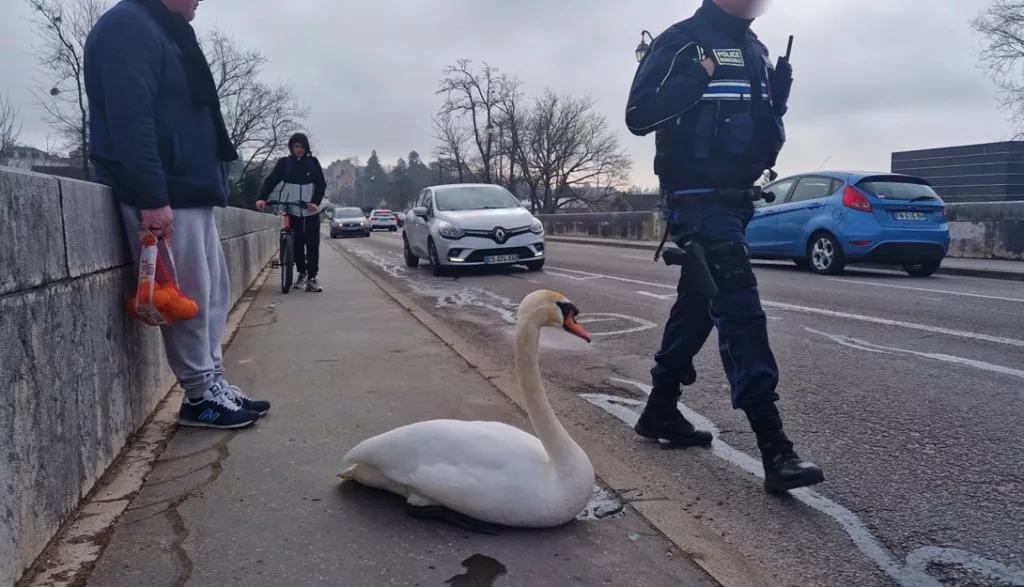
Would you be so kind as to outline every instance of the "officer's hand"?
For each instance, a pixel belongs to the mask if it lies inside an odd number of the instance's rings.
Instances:
[[[777,79],[792,79],[793,73],[793,69],[791,64],[787,59],[780,57],[777,62],[775,70]]]
[[[704,67],[709,75],[713,75],[715,70],[715,64],[711,58],[707,58],[700,62]]]

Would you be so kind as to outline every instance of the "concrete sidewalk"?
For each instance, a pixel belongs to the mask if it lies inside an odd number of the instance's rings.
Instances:
[[[307,587],[441,586],[482,587],[613,586],[620,587],[709,587],[713,584],[677,549],[628,507],[618,516],[580,521],[552,531],[507,531],[498,536],[471,535],[438,523],[408,519],[398,498],[350,486],[339,486],[336,476],[342,455],[359,440],[402,424],[439,417],[500,420],[530,429],[526,416],[451,349],[324,242],[320,277],[326,292],[280,294],[275,272],[254,302],[226,356],[229,380],[253,396],[274,401],[273,411],[251,430],[233,433],[179,429],[128,510],[112,530],[110,542],[86,584],[92,587],[219,587],[225,585]]]
[[[937,273],[942,274],[987,278],[1014,281],[1024,281],[1024,261],[999,260],[991,259],[975,259],[946,257]],[[655,251],[659,243],[650,241],[585,237],[576,237],[549,235],[545,238],[551,242],[560,242],[587,245],[605,246],[645,250]]]

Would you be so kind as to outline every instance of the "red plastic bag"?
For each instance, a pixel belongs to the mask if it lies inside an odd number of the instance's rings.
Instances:
[[[139,272],[136,292],[128,302],[128,314],[152,326],[164,326],[193,319],[198,313],[199,309],[196,302],[182,295],[178,286],[176,269],[169,239],[157,239],[150,231],[140,231],[141,252],[138,267]]]

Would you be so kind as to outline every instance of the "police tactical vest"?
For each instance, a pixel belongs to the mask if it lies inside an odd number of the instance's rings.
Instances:
[[[766,49],[750,31],[739,41],[736,36],[717,33],[709,26],[695,18],[683,22],[665,33],[685,35],[700,47],[699,55],[711,59],[715,65],[714,73],[700,101],[676,119],[676,123],[656,132],[657,155],[654,168],[664,186],[670,189],[708,188],[746,188],[759,178],[766,169],[773,166],[785,140],[784,124],[772,101],[770,81],[774,69]]]

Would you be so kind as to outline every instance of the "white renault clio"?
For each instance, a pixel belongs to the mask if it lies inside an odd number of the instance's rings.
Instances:
[[[495,266],[521,264],[534,271],[542,269],[545,261],[544,226],[507,190],[500,186],[488,184],[456,184],[429,187],[420,193],[404,225],[403,236],[405,262],[410,267],[418,266],[420,259],[428,259],[435,275],[444,275],[454,268],[468,266]]]

